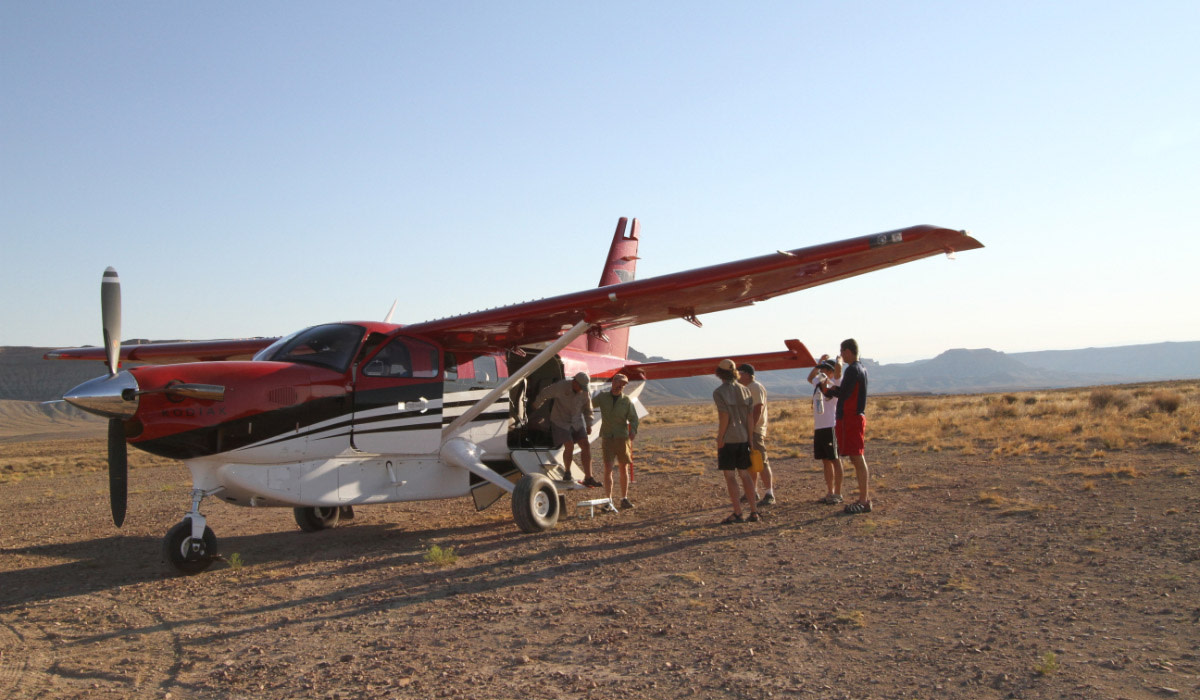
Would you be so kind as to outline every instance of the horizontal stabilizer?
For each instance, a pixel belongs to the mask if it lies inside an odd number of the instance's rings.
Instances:
[[[657,380],[699,376],[708,376],[713,374],[718,364],[725,356],[674,361],[667,361],[627,365],[620,371],[633,379]],[[815,366],[816,362],[804,344],[797,340],[786,340],[787,351],[734,356],[730,358],[737,364],[748,363],[754,366],[756,372],[785,369],[806,368]]]

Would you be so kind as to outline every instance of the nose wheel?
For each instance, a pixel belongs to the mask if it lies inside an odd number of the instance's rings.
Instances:
[[[194,575],[202,572],[208,568],[217,557],[217,541],[212,529],[204,525],[202,537],[194,538],[191,518],[186,518],[169,530],[164,540],[164,553],[168,562],[184,575]]]

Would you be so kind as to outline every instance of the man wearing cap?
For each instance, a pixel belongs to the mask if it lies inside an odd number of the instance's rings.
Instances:
[[[750,461],[749,422],[752,398],[748,389],[737,381],[736,365],[731,359],[723,359],[718,365],[715,374],[723,383],[712,392],[719,419],[717,436],[718,468],[723,474],[734,513],[724,520],[722,524],[760,521],[755,498],[747,498],[751,513],[748,518],[743,518],[736,475],[740,474],[746,494],[754,494],[754,484],[749,472]]]
[[[751,364],[743,363],[737,367],[739,376],[738,381],[750,391],[752,402],[750,425],[750,449],[760,451],[763,465],[761,473],[752,473],[752,479],[756,486],[755,490],[745,493],[747,500],[757,498],[757,482],[761,478],[765,493],[757,505],[761,506],[772,505],[776,502],[773,490],[773,475],[766,450],[767,414],[767,393],[765,387],[755,379],[755,369]]]
[[[629,484],[632,467],[631,447],[639,426],[639,420],[636,409],[631,399],[622,393],[629,379],[623,374],[615,374],[611,381],[611,390],[600,394],[594,399],[594,407],[601,412],[602,476],[605,496],[612,500],[613,480],[612,471],[615,463],[620,472],[620,488],[621,492],[620,509],[634,508],[629,498]],[[601,512],[617,512],[610,502]]]
[[[594,415],[590,392],[590,377],[584,372],[579,372],[571,379],[564,379],[543,389],[533,404],[533,410],[538,409],[549,400],[554,401],[549,418],[554,446],[563,448],[563,462],[565,469],[564,481],[573,481],[571,470],[575,444],[579,444],[581,465],[585,475],[583,485],[590,487],[601,487],[600,483],[592,477],[589,434],[594,422]]]

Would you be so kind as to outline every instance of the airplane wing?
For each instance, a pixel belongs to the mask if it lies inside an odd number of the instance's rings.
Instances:
[[[205,361],[236,360],[250,360],[255,353],[271,344],[277,338],[254,338],[231,340],[164,342],[139,345],[122,345],[120,351],[120,361],[150,364],[170,364]],[[105,360],[105,349],[101,347],[83,347],[54,350],[46,353],[43,359],[84,360]]]
[[[674,361],[670,361],[630,364],[619,370],[631,379],[661,380],[675,378],[712,375],[717,365],[725,357],[713,357]],[[737,364],[749,363],[754,366],[756,372],[785,369],[814,367],[816,361],[803,343],[795,339],[784,341],[789,350],[779,352],[732,356],[731,359]]]
[[[942,253],[950,253],[984,247],[965,232],[925,225],[896,230],[650,278],[405,326],[408,332],[435,338],[448,348],[485,351],[553,341],[580,320],[586,320],[602,329],[619,328],[678,318],[699,324],[699,315],[750,305],[777,296]]]

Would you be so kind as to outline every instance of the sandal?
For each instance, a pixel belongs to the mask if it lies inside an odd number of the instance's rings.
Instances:
[[[818,503],[829,505],[835,505],[843,502],[842,496],[837,494],[831,494],[819,499]]]
[[[744,520],[747,522],[757,522],[761,520],[761,518],[758,512],[753,512]]]
[[[845,506],[844,513],[849,514],[863,514],[872,512],[872,505],[870,502],[866,503],[856,502]]]
[[[719,524],[726,524],[741,523],[746,522],[741,514],[733,514],[724,520]]]

